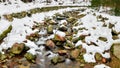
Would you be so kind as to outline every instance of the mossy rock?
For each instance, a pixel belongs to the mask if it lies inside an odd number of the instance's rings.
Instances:
[[[6,28],[6,30],[1,33],[3,34],[0,34],[0,41],[4,39],[7,35],[7,34],[11,32],[12,28],[11,24],[8,28],[7,30]]]
[[[95,58],[97,61],[101,61],[102,59],[102,55],[98,53],[96,53],[95,56]]]
[[[27,14],[27,12],[26,11],[22,11],[21,13],[21,17],[24,18]]]
[[[28,52],[23,56],[28,60],[34,62],[34,61],[36,57],[37,56],[32,54]]]
[[[33,14],[37,13],[37,10],[36,9],[32,9],[31,8],[30,13]]]
[[[23,43],[17,43],[13,44],[13,45],[11,49],[11,52],[14,54],[18,54],[22,53],[23,49],[24,51],[25,44]]]

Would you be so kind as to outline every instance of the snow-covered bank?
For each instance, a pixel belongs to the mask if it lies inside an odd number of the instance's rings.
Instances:
[[[45,4],[47,3],[42,3],[38,2],[34,3],[35,2],[29,3],[24,3],[18,0],[19,1],[11,1],[11,4],[6,4],[5,6],[5,3],[1,3],[0,6],[0,12],[1,10],[0,15],[7,14],[9,14],[18,12],[25,11],[35,8],[47,7],[58,6],[86,6],[90,5],[90,2],[85,3],[87,2],[81,2],[78,4],[74,4],[68,3],[71,1],[69,0],[67,2],[65,1],[66,2],[62,5],[60,5],[56,2],[53,2],[48,5]]]

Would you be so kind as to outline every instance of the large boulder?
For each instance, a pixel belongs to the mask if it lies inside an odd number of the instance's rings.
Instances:
[[[113,53],[119,60],[120,58],[120,43],[114,43],[113,46]]]

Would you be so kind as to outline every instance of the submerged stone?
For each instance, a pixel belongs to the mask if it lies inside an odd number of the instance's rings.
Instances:
[[[56,56],[52,58],[51,61],[54,65],[55,64],[60,63],[65,61],[65,58],[60,56]]]

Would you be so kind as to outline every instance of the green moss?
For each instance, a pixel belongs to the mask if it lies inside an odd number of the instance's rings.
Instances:
[[[11,25],[8,27],[9,28],[4,31],[2,32],[4,33],[0,34],[0,41],[4,39],[7,35],[9,32],[10,34],[11,29],[12,31],[12,26]]]
[[[33,62],[35,60],[36,56],[30,53],[26,53],[24,56],[26,59]]]
[[[24,50],[25,44],[23,43],[16,43],[12,46],[11,51],[13,54],[19,54]]]

